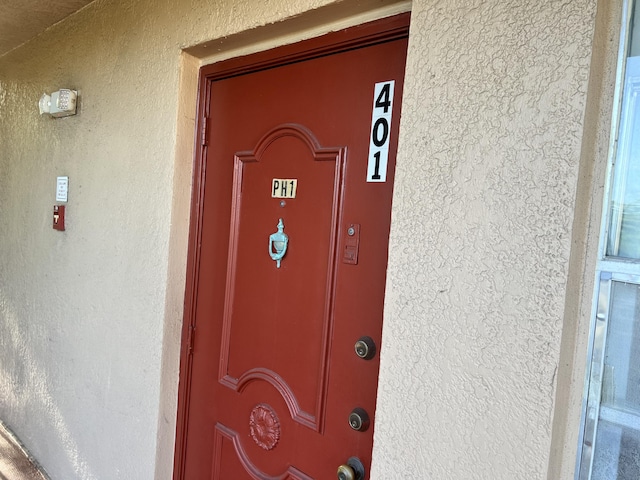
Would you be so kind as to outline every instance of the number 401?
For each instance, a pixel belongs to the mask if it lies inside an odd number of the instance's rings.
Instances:
[[[386,180],[389,146],[389,138],[392,115],[394,88],[395,81],[375,83],[371,130],[367,174],[367,182],[385,182]]]

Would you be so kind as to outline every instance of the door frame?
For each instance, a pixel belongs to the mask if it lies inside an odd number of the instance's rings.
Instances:
[[[183,324],[181,337],[177,416],[173,476],[174,480],[183,480],[187,447],[187,431],[192,375],[192,357],[196,323],[196,304],[198,288],[206,167],[206,159],[209,146],[209,128],[207,120],[210,109],[210,84],[215,81],[299,62],[408,37],[409,31],[410,11],[296,43],[245,56],[230,59],[201,67],[199,72],[193,174],[189,230]]]

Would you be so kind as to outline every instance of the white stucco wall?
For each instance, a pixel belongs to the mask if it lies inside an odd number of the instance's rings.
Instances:
[[[55,479],[170,479],[190,182],[191,146],[198,60],[180,50],[288,18],[281,30],[256,30],[240,39],[240,47],[255,49],[310,36],[308,28],[391,3],[382,1],[280,0],[231,0],[160,3],[150,0],[100,0],[0,60],[0,414]],[[372,479],[415,478],[528,480],[545,478],[550,452],[556,370],[558,366],[596,1],[415,0],[413,10],[393,216],[386,313]],[[63,87],[78,88],[81,99],[79,116],[57,120],[37,115],[39,95]],[[50,227],[56,175],[70,176],[66,233],[57,232]],[[234,54],[221,41],[188,50],[198,56]]]
[[[394,202],[373,469],[373,478],[408,478],[477,479],[546,479],[551,440],[556,378],[561,339],[581,142],[595,13],[595,1],[414,1]]]

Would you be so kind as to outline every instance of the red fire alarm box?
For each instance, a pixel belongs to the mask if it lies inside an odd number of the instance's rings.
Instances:
[[[54,205],[53,214],[53,229],[61,231],[65,231],[65,206],[61,205]]]

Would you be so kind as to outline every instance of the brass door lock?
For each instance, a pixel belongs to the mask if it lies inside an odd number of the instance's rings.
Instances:
[[[354,347],[356,355],[361,358],[366,360],[370,360],[375,356],[376,352],[376,347],[375,343],[371,337],[367,336],[363,336],[355,343]]]
[[[356,457],[350,457],[347,461],[347,463],[339,466],[337,472],[337,480],[364,480],[365,474],[365,470],[363,465],[361,461]]]
[[[349,416],[349,424],[353,430],[363,432],[367,430],[370,424],[370,419],[368,413],[362,408],[358,407],[351,412]]]

